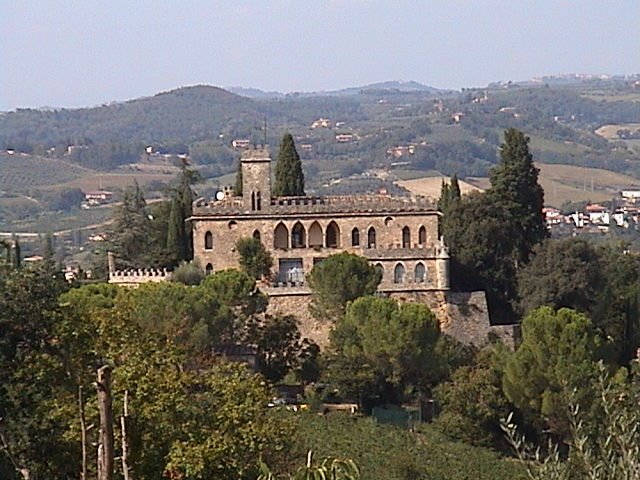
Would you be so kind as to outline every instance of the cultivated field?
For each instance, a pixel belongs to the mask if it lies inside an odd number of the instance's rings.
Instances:
[[[600,169],[579,167],[570,165],[548,164],[537,163],[537,166],[540,170],[540,183],[545,191],[545,204],[559,207],[566,202],[592,201],[596,202],[609,200],[618,196],[621,189],[626,188],[635,188],[640,189],[640,180],[629,176]],[[425,177],[412,180],[398,181],[397,183],[415,194],[439,198],[442,177]],[[483,190],[489,187],[489,178],[468,178],[460,182],[463,194],[473,190]]]
[[[627,129],[631,131],[640,131],[640,123],[627,123],[625,124],[612,124],[604,125],[597,129],[594,133],[608,140],[618,140],[617,131],[623,129]]]
[[[92,170],[60,160],[42,157],[17,154],[12,155],[2,154],[0,158],[0,191],[15,192],[20,192],[33,187],[46,186],[71,181],[92,173]]]
[[[80,188],[85,191],[104,189],[117,191],[133,185],[136,180],[141,187],[155,181],[164,182],[169,182],[175,178],[175,174],[157,173],[149,173],[134,172],[130,173],[97,173],[54,185],[56,187]]]
[[[440,196],[442,183],[443,179],[449,181],[449,177],[437,176],[432,177],[426,177],[409,180],[402,180],[395,182],[400,186],[408,190],[415,195],[420,195],[433,198],[439,198]],[[483,189],[462,180],[459,183],[461,191],[464,194],[474,191],[482,190]]]

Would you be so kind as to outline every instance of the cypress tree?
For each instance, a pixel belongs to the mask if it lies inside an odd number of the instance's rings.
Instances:
[[[238,163],[238,167],[236,173],[235,182],[234,186],[233,193],[236,196],[242,196],[243,191],[242,184],[243,180],[242,175],[242,164],[240,160]]]
[[[276,166],[275,179],[275,183],[273,191],[273,196],[299,196],[304,195],[304,177],[301,162],[292,136],[289,132],[283,136],[281,143]]]
[[[185,248],[184,238],[185,234],[184,227],[184,219],[182,209],[182,207],[178,198],[174,197],[171,202],[171,207],[168,224],[167,243],[167,248],[175,257],[177,262],[184,260],[185,256]]]
[[[13,265],[14,268],[19,269],[21,266],[21,260],[22,262],[21,253],[21,247],[19,241],[20,240],[16,237],[14,241]]]
[[[529,139],[524,133],[514,128],[505,131],[505,138],[500,151],[501,162],[490,172],[490,180],[491,186],[486,193],[489,201],[493,206],[501,219],[509,228],[513,243],[513,259],[516,264],[527,261],[534,245],[538,243],[548,236],[542,209],[544,205],[544,192],[538,181],[539,170],[534,166],[533,159],[528,147]]]

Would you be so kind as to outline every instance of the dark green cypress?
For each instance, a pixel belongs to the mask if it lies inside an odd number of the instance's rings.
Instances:
[[[185,259],[185,248],[184,237],[185,233],[184,228],[184,219],[181,205],[178,198],[174,197],[171,202],[171,207],[168,224],[167,243],[167,248],[175,257],[176,261],[181,261]]]
[[[295,146],[293,138],[290,133],[286,133],[283,137],[281,143],[276,166],[275,179],[275,183],[273,191],[273,196],[300,196],[304,195],[304,177],[300,158]]]
[[[236,172],[235,183],[233,191],[234,196],[242,196],[243,190],[242,184],[243,180],[242,173],[242,164],[240,160],[238,163],[238,167]]]
[[[20,240],[16,237],[14,241],[13,263],[14,268],[19,269],[21,266],[21,260],[22,262],[21,253],[21,247],[19,241]]]

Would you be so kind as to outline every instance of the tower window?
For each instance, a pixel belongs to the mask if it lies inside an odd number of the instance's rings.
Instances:
[[[213,249],[213,237],[211,232],[207,231],[205,234],[204,239],[204,246],[205,250],[209,250]]]
[[[410,248],[411,244],[411,237],[410,230],[408,226],[405,226],[402,230],[402,247],[405,248]]]
[[[368,231],[367,240],[367,247],[370,248],[376,248],[376,231],[374,227],[370,227]]]
[[[421,245],[425,245],[426,243],[426,228],[423,226],[421,226],[419,230],[418,237],[418,243]]]

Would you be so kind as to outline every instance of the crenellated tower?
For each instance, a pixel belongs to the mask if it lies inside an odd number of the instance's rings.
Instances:
[[[241,159],[243,199],[243,206],[245,210],[256,211],[264,211],[269,210],[271,199],[271,161],[268,150],[265,148],[246,149],[242,155]]]

